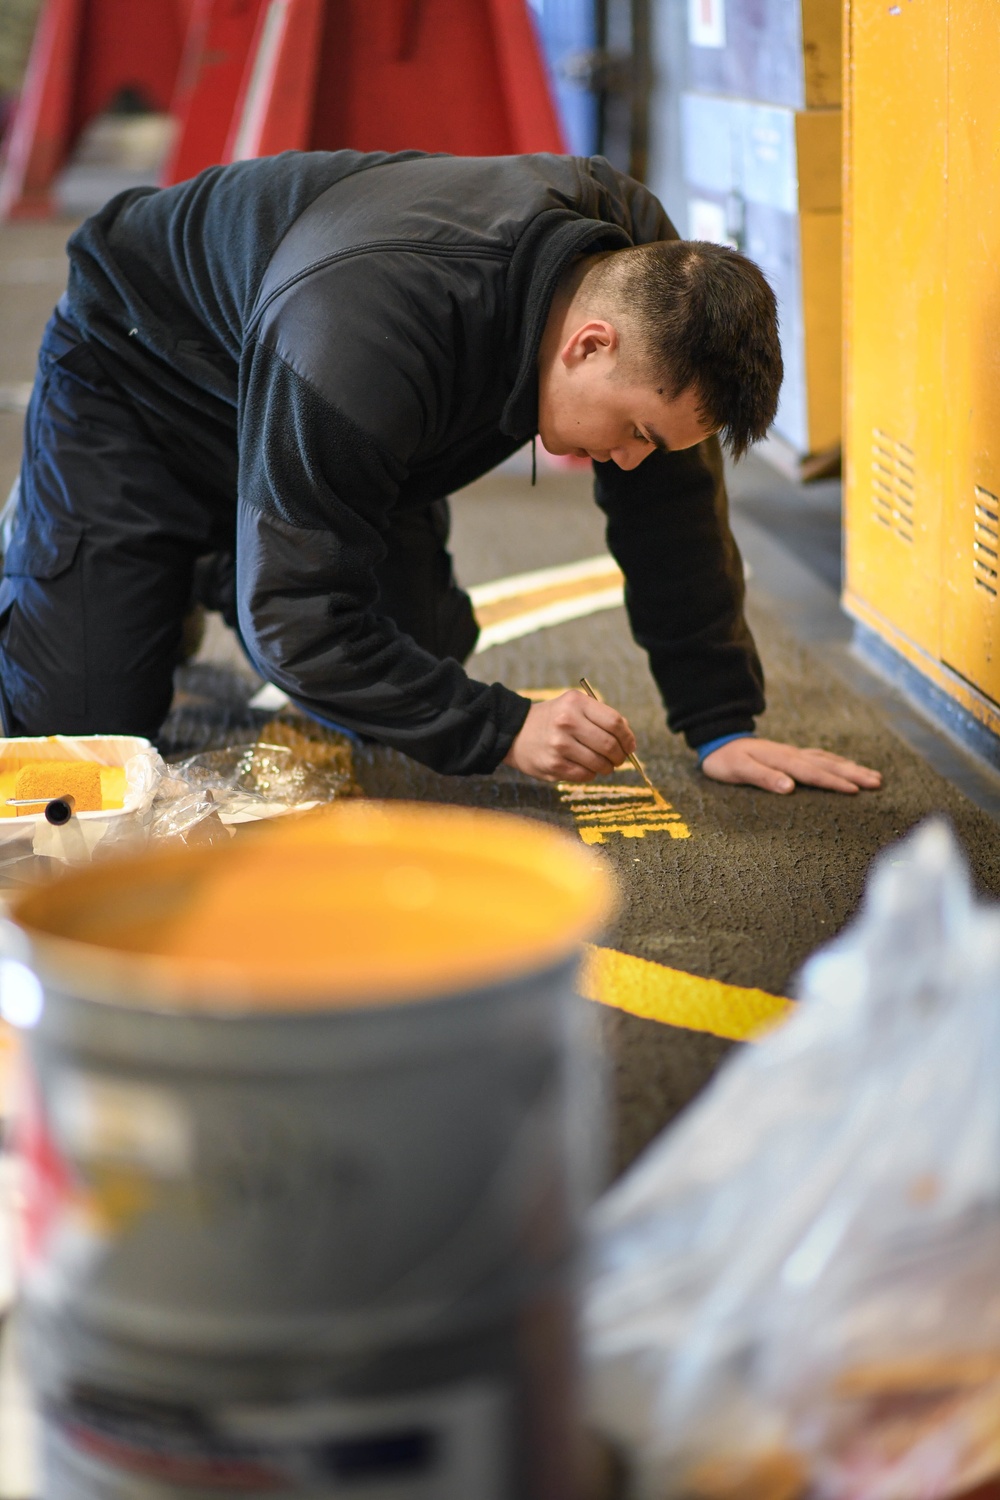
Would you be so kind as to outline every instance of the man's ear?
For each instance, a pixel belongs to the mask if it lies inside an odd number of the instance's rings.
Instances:
[[[592,319],[581,325],[568,337],[560,353],[560,357],[567,369],[581,365],[594,356],[603,357],[607,356],[616,357],[620,346],[619,336],[615,326],[606,320]]]

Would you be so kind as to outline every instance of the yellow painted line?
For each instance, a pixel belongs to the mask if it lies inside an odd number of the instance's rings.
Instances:
[[[623,574],[608,553],[574,563],[515,575],[472,587],[468,590],[481,632],[475,649],[477,653],[542,629],[622,605],[624,584]]]
[[[607,583],[602,579],[597,585],[591,577],[530,590],[515,597],[501,599],[489,604],[478,604],[475,609],[477,621],[484,630],[492,626],[538,610],[547,610],[551,605],[562,602],[578,603],[594,593],[601,594],[616,587],[620,603],[621,587],[620,578]]]
[[[598,612],[620,607],[623,602],[622,587],[618,585],[609,589],[583,589],[541,605],[533,603],[513,612],[505,618],[488,625],[481,632],[474,649],[474,655],[496,646],[566,622],[573,621]]]
[[[793,1002],[758,989],[724,984],[606,948],[587,944],[578,987],[583,997],[648,1020],[740,1041],[750,1040],[784,1020],[793,1009]]]
[[[604,553],[571,563],[516,574],[470,587],[468,592],[476,608],[523,597],[527,594],[552,587],[581,583],[602,587],[623,582],[623,575],[610,554]]]

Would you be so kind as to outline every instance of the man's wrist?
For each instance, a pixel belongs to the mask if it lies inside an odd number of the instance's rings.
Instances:
[[[754,731],[737,731],[709,741],[696,748],[697,760],[699,768],[706,758],[716,750],[731,742],[739,739],[753,737]]]

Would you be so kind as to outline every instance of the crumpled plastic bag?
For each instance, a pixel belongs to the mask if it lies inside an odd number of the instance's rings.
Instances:
[[[275,816],[294,809],[301,811],[355,791],[349,762],[328,754],[323,764],[322,746],[314,747],[315,759],[306,758],[300,744],[275,744],[260,742],[204,752],[170,767],[155,806],[149,837],[155,841],[179,839],[186,843],[228,840],[231,825]]]
[[[592,1423],[631,1457],[635,1493],[647,1500],[681,1496],[720,1500],[936,1500],[1000,1480],[1000,909],[974,900],[962,855],[947,825],[934,821],[881,856],[874,867],[859,917],[805,966],[797,1011],[783,1027],[732,1057],[700,1099],[660,1137],[593,1210],[585,1325]]]

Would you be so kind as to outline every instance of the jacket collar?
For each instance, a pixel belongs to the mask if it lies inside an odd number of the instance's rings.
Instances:
[[[513,386],[501,415],[500,431],[522,443],[536,434],[538,417],[538,352],[556,286],[567,265],[587,254],[630,247],[634,241],[618,226],[587,218],[559,207],[539,214],[522,234],[512,257],[507,280],[508,346],[517,348],[517,363]]]

